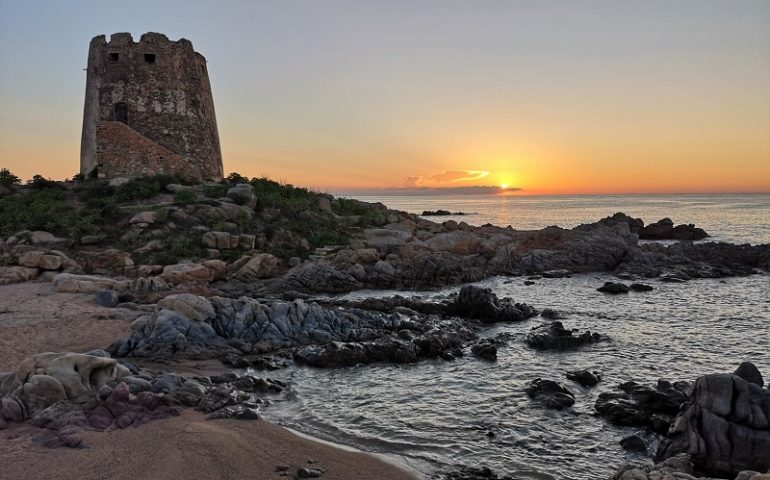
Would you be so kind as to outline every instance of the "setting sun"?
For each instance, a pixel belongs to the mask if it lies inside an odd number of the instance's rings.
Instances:
[[[502,189],[507,189],[508,187],[509,186],[505,183],[502,183],[501,186]]]

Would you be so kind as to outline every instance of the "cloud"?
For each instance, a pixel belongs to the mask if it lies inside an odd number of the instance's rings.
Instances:
[[[364,189],[351,189],[334,193],[338,195],[386,196],[411,196],[418,195],[422,196],[447,195],[490,195],[499,194],[503,192],[516,192],[522,190],[517,187],[510,187],[503,189],[498,186],[465,186],[443,187],[419,187],[386,188]]]
[[[434,188],[451,185],[462,182],[470,182],[482,179],[490,175],[490,171],[472,170],[446,170],[442,172],[430,175],[426,177],[422,176],[410,176],[405,179],[402,186],[406,188],[429,187],[434,187]]]

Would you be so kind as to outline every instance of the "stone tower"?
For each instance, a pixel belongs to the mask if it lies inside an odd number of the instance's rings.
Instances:
[[[174,41],[159,33],[146,33],[135,43],[130,33],[115,33],[108,42],[103,34],[90,41],[81,149],[80,173],[107,179],[162,174],[178,174],[192,179],[219,180],[223,175],[222,159],[213,100],[205,58],[194,50],[191,42],[185,39]]]

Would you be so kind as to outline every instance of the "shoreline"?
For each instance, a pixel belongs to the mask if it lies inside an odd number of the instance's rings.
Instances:
[[[152,421],[134,428],[81,432],[86,448],[47,448],[39,444],[49,432],[26,424],[11,424],[7,430],[0,429],[0,455],[3,459],[3,473],[18,479],[71,479],[76,468],[80,479],[151,479],[180,477],[189,479],[242,478],[291,478],[299,467],[319,467],[326,470],[323,479],[356,480],[362,478],[380,478],[384,480],[416,480],[424,476],[407,465],[385,455],[374,454],[309,436],[267,420],[205,420],[205,414],[187,408],[178,416]],[[130,320],[108,315],[113,310],[94,304],[92,295],[58,293],[46,281],[0,286],[0,371],[12,370],[27,356],[49,350],[82,352],[103,347],[129,331]],[[219,458],[234,462],[234,466],[215,461],[208,465],[177,461],[164,466],[161,460],[150,462],[150,469],[143,473],[145,457],[177,459],[189,456],[181,447],[188,435],[188,442],[197,443],[203,457],[210,451],[220,453]],[[282,476],[274,469],[280,464],[290,464],[292,476]],[[167,431],[175,431],[180,435],[173,443],[161,439]],[[317,460],[317,463],[303,465],[302,456]],[[109,468],[116,470],[106,475]]]

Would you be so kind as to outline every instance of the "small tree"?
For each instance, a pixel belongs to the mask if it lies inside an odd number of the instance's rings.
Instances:
[[[17,176],[12,173],[6,168],[2,168],[0,171],[0,186],[8,187],[21,184],[21,179]]]

